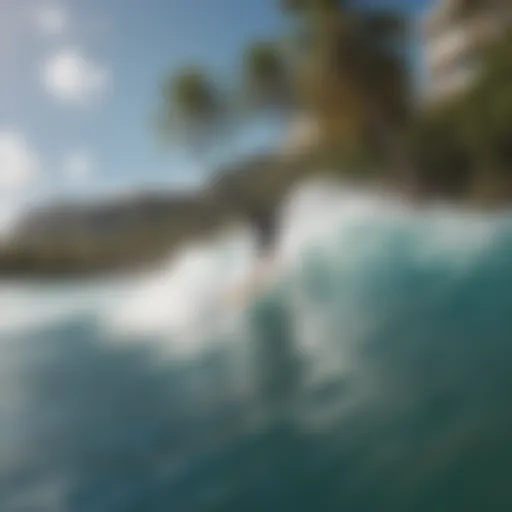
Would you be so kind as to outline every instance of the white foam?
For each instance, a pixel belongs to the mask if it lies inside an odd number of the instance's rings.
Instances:
[[[112,338],[126,338],[143,335],[170,337],[178,334],[189,343],[191,338],[210,337],[215,324],[232,321],[233,313],[223,299],[228,289],[250,276],[256,261],[254,242],[248,229],[237,228],[219,235],[216,239],[192,244],[184,248],[161,267],[144,276],[98,286],[91,284],[88,291],[82,286],[69,289],[54,290],[49,294],[47,289],[35,290],[3,287],[0,291],[0,332],[9,332],[57,322],[72,316],[95,311]],[[497,223],[491,219],[465,213],[436,208],[416,210],[397,199],[378,191],[369,192],[355,187],[342,187],[329,182],[316,181],[299,186],[283,204],[275,260],[275,275],[281,276],[287,273],[293,277],[294,272],[302,272],[305,251],[315,245],[322,254],[330,274],[357,275],[361,281],[373,265],[378,265],[382,256],[393,249],[393,232],[404,232],[410,239],[410,256],[419,265],[445,262],[455,267],[467,270],[493,241]]]
[[[115,306],[107,320],[111,328],[125,335],[156,334],[175,334],[185,331],[191,332],[209,328],[221,312],[220,303],[225,290],[246,276],[253,264],[254,252],[251,240],[246,232],[237,231],[227,236],[220,237],[214,242],[193,245],[185,248],[161,268],[135,283],[121,304]]]
[[[24,288],[13,285],[2,285],[0,289],[0,334],[18,333],[37,329],[54,324],[62,320],[79,314],[89,307],[95,307],[87,303],[86,298],[76,293],[72,296],[65,293],[48,293],[28,286]],[[9,338],[3,336],[4,341]]]
[[[341,187],[330,182],[315,181],[298,187],[283,204],[280,220],[280,233],[275,256],[276,273],[300,270],[306,248],[316,245],[327,255],[333,243],[336,248],[329,261],[332,267],[354,266],[360,270],[368,262],[378,263],[379,254],[393,229],[405,229],[420,234],[414,252],[418,258],[418,263],[427,264],[440,257],[462,267],[478,255],[478,249],[486,246],[492,239],[492,223],[472,218],[460,212],[428,210],[417,211],[398,199],[377,191],[370,192],[354,187]],[[248,231],[235,231],[213,242],[190,246],[182,251],[161,269],[134,285],[124,301],[109,314],[108,321],[116,332],[125,334],[165,334],[206,329],[222,315],[221,298],[225,290],[249,274],[255,262],[255,253]]]

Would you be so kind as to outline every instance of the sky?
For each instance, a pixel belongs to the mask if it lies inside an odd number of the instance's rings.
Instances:
[[[99,194],[128,189],[172,187],[186,187],[199,181],[212,166],[212,162],[179,148],[164,151],[157,141],[151,120],[158,105],[160,85],[165,78],[184,65],[192,63],[202,65],[220,79],[234,76],[243,48],[253,40],[271,38],[285,30],[285,20],[279,11],[277,0],[0,0],[0,219],[19,205],[41,200]],[[264,122],[245,128],[229,146],[229,150],[250,151],[277,142],[282,129]],[[415,13],[424,8],[430,0],[359,0],[372,5],[393,4]]]

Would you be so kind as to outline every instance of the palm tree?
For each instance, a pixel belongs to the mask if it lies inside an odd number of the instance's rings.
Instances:
[[[161,93],[161,103],[157,118],[159,133],[167,140],[180,140],[196,150],[204,146],[217,131],[220,123],[225,120],[226,112],[221,93],[216,87],[214,83],[204,70],[198,67],[189,67],[168,78],[163,85]]]
[[[333,0],[298,0],[287,4],[289,9],[299,14],[302,30],[307,33],[307,47],[303,54],[297,73],[301,100],[314,115],[323,129],[323,138],[328,145],[337,144],[341,141],[354,143],[369,138],[375,138],[375,132],[386,135],[395,134],[405,123],[408,104],[407,97],[408,85],[403,50],[406,37],[406,25],[403,19],[393,13],[357,11],[348,8],[346,3]]]
[[[309,10],[323,10],[321,9],[330,10],[335,9],[340,7],[347,2],[340,0],[281,0],[281,6],[286,12],[297,13],[303,13]]]
[[[363,17],[360,21],[359,51],[354,61],[355,65],[352,76],[360,95],[360,100],[365,104],[365,126],[369,131],[371,136],[375,136],[390,149],[392,161],[401,166],[406,165],[402,139],[404,130],[406,128],[410,109],[409,78],[406,70],[407,24],[403,18],[392,13],[376,13]]]
[[[461,17],[471,16],[476,14],[484,10],[488,10],[494,6],[505,5],[509,0],[502,1],[504,0],[453,0],[452,5],[452,11],[457,17]]]
[[[327,146],[386,139],[385,146],[399,148],[398,135],[405,125],[408,108],[408,83],[402,51],[406,37],[406,25],[401,17],[389,12],[371,12],[349,8],[347,1],[333,0],[282,0],[283,9],[294,16],[301,46],[290,60],[273,41],[256,43],[244,54],[244,89],[252,107],[262,107],[289,112],[291,107],[309,112],[322,132],[320,138]],[[220,93],[202,69],[183,70],[164,87],[162,114],[164,133],[168,136],[169,128],[178,126],[191,140],[203,142],[213,135],[217,135],[220,122],[226,119],[227,104],[222,101]]]
[[[275,42],[256,42],[249,47],[245,53],[243,60],[244,76],[244,88],[251,105],[257,107],[280,109],[290,104],[291,86],[289,71],[283,53],[279,47]]]
[[[481,167],[488,170],[498,168],[505,169],[510,168],[511,162],[510,140],[512,139],[512,124],[511,120],[512,106],[512,62],[510,58],[512,50],[512,30],[508,30],[503,36],[484,48],[481,55],[481,64],[478,74],[466,93],[461,99],[463,119],[461,123],[461,130],[466,138],[467,144],[475,161],[479,162]]]
[[[404,124],[407,107],[407,84],[404,62],[400,53],[405,41],[405,22],[393,13],[358,11],[348,7],[348,2],[337,0],[281,0],[284,11],[295,15],[297,31],[300,35],[301,46],[295,55],[296,59],[288,59],[275,42],[262,42],[254,44],[246,51],[243,64],[245,93],[253,107],[280,109],[294,107],[310,111],[323,131],[323,139],[329,142],[351,139],[360,140],[369,132],[396,131]],[[167,136],[169,127],[184,129],[189,139],[193,137],[202,141],[218,131],[211,129],[225,117],[227,105],[221,101],[220,93],[202,70],[195,68],[182,71],[164,87],[162,114],[164,132]]]

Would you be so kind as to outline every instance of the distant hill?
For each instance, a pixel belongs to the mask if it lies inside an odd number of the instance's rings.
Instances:
[[[79,203],[73,202],[45,205],[30,210],[17,224],[11,237],[0,249],[0,275],[56,275],[77,274],[127,268],[157,261],[191,238],[206,237],[237,217],[243,217],[246,208],[256,208],[271,215],[292,183],[303,174],[304,162],[281,161],[273,155],[257,155],[231,166],[224,167],[213,173],[202,189],[185,193],[153,191],[105,200]]]
[[[15,244],[35,246],[50,243],[58,243],[75,238],[116,236],[120,233],[176,222],[182,222],[188,217],[209,219],[219,208],[200,194],[183,194],[156,192],[148,192],[130,197],[116,198],[100,202],[78,203],[64,203],[42,206],[26,214],[19,222],[15,231]]]
[[[27,213],[17,224],[11,236],[4,244],[0,251],[0,274],[71,274],[121,268],[153,262],[166,255],[179,244],[194,236],[204,236],[216,229],[227,219],[226,208],[203,193],[183,194],[150,192],[127,198],[118,198],[107,201],[78,204],[66,203],[42,206]]]

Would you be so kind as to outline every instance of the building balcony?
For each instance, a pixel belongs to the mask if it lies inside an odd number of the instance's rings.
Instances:
[[[471,43],[471,36],[465,28],[458,26],[460,27],[454,27],[437,38],[430,41],[427,47],[427,59],[429,67],[435,67],[448,60],[452,60],[466,50]]]
[[[498,36],[505,29],[508,24],[507,18],[502,19],[491,15],[468,20],[463,24],[453,27],[442,36],[435,39],[431,40],[427,47],[426,53],[427,65],[434,72],[440,71],[444,68],[450,68],[458,60],[463,59],[469,55],[474,54],[484,45]]]
[[[447,98],[463,91],[472,83],[475,78],[477,71],[477,67],[473,66],[454,70],[450,73],[445,74],[442,78],[435,78],[431,81],[427,90],[427,100],[430,104]]]

